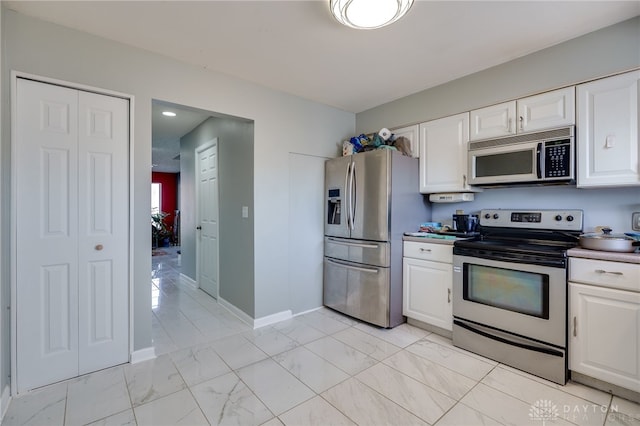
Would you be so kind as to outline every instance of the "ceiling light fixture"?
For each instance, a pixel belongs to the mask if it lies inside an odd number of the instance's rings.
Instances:
[[[163,113],[162,111],[162,115],[169,117],[175,117],[176,115],[176,113],[168,111],[164,111]]]
[[[330,0],[330,8],[333,15],[341,24],[358,29],[376,29],[390,24],[396,21],[406,14],[412,5],[414,0]]]

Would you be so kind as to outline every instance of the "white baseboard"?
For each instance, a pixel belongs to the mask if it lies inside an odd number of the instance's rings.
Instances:
[[[299,312],[295,314],[292,315],[295,317],[301,315],[307,314],[313,312],[323,309],[323,306],[318,306],[320,307],[313,308],[305,311]]]
[[[0,401],[0,423],[2,423],[2,419],[3,420],[8,408],[11,401],[10,388],[8,384],[4,389],[3,388],[2,395]]]
[[[293,317],[291,310],[287,310],[259,318],[255,319],[253,323],[253,329],[259,328],[290,319]]]
[[[217,300],[219,304],[248,325],[253,326],[253,322],[254,322],[253,318],[232,304],[219,296]]]
[[[292,318],[293,316],[290,310],[280,312],[260,318],[254,319],[250,316],[232,304],[221,297],[218,297],[218,303],[223,307],[254,329],[259,328]]]
[[[199,288],[197,282],[191,278],[181,273],[180,275],[180,279],[181,283],[183,283],[195,289],[197,289]]]
[[[156,358],[155,350],[153,346],[132,352],[130,356],[130,364],[134,364]]]

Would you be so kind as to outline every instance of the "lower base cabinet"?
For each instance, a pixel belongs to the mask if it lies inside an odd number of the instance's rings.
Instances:
[[[585,284],[569,281],[569,369],[576,372],[640,393],[640,292],[630,291],[625,289],[604,287],[591,284]],[[610,280],[623,280],[626,276],[635,279],[635,274],[615,272],[615,262],[603,267],[601,262],[593,267],[594,274]],[[590,262],[582,260],[581,266],[589,266]],[[637,266],[627,264],[617,264],[621,265]]]
[[[405,242],[405,255],[403,259],[403,314],[408,317],[440,328],[448,331],[452,331],[452,263],[420,259],[420,258],[407,257],[407,253],[416,252],[406,246],[410,242]],[[418,253],[423,253],[427,257],[434,253],[444,255],[446,260],[448,251],[452,261],[452,247],[443,245],[420,243],[411,243],[419,245]]]

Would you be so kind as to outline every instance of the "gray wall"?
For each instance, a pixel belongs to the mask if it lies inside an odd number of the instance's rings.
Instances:
[[[0,205],[0,307],[1,312],[0,315],[0,395],[10,384],[9,378],[11,365],[10,354],[10,311],[4,308],[10,304],[10,286],[5,284],[9,282],[9,256],[3,255],[9,251],[8,239],[9,235],[7,231],[10,227],[9,221],[9,206],[6,202]],[[0,99],[4,99],[4,86],[2,83],[5,79],[6,73],[4,69],[4,54],[0,51]],[[0,174],[0,199],[4,201],[9,193],[8,181],[3,174]],[[0,49],[4,44],[3,12],[3,7],[0,7]],[[0,104],[0,129],[3,129],[5,104],[3,100]],[[5,165],[4,159],[5,151],[4,146],[0,146],[0,164]],[[3,415],[7,407],[0,403],[0,416]]]
[[[290,309],[288,278],[288,215],[273,210],[273,204],[289,205],[289,191],[288,152],[295,151],[314,156],[334,157],[338,154],[337,143],[354,133],[355,115],[218,73],[175,61],[166,57],[32,18],[4,9],[2,19],[3,90],[2,167],[3,189],[9,188],[11,171],[10,154],[10,120],[9,71],[14,70],[134,95],[132,140],[133,150],[133,216],[132,220],[133,268],[133,298],[132,302],[133,350],[143,349],[151,345],[151,322],[149,274],[151,267],[151,241],[149,221],[151,170],[151,108],[153,99],[249,119],[254,121],[253,174],[253,204],[250,213],[253,220],[253,256],[245,259],[254,276],[254,317],[261,317]],[[2,270],[2,288],[6,291],[11,282],[7,269]],[[10,192],[2,192],[2,212],[8,211]],[[0,352],[3,360],[10,358],[10,348],[5,345]],[[2,236],[10,234],[6,217],[2,224]],[[2,323],[3,332],[9,333],[9,324]],[[3,241],[3,253],[6,262],[7,245]]]
[[[383,127],[390,128],[422,122],[529,95],[640,67],[640,16],[486,70],[419,93],[414,94],[358,114],[356,120],[357,133],[376,131]],[[576,208],[585,210],[585,231],[597,226],[606,224],[621,232],[631,229],[631,212],[640,210],[640,188],[594,189],[578,189],[573,186],[561,187],[541,187],[488,189],[476,195],[474,203],[434,204],[432,210],[433,220],[451,223],[451,215],[458,209],[475,212],[482,208]]]
[[[182,273],[196,280],[195,187],[195,149],[214,138],[218,138],[219,172],[219,296],[254,318],[255,305],[254,284],[254,266],[251,260],[254,256],[253,204],[253,169],[254,123],[249,121],[235,118],[217,118],[212,117],[204,122],[187,135],[181,139],[181,190],[180,206],[182,217],[181,249],[182,253]],[[242,206],[249,207],[249,218],[241,218]]]

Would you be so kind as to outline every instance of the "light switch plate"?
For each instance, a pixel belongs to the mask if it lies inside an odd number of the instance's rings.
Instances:
[[[249,213],[248,212],[248,206],[242,206],[242,218],[248,218]]]
[[[636,231],[640,231],[640,212],[636,212],[632,213],[632,230]]]

